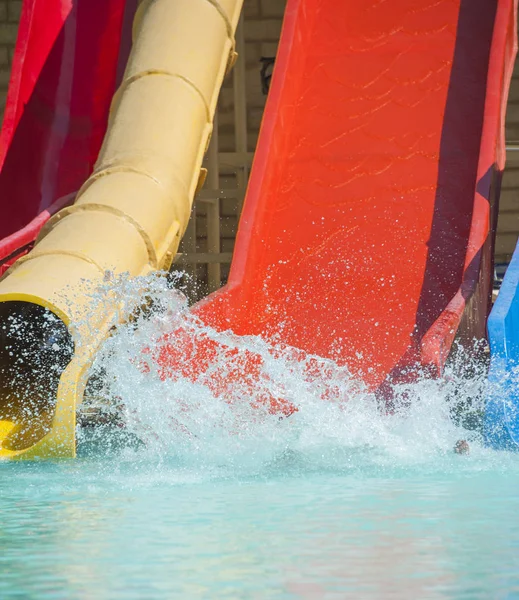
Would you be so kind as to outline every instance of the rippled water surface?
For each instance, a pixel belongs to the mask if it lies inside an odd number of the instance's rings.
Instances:
[[[361,452],[343,455],[344,468],[311,470],[295,455],[281,457],[255,476],[221,477],[169,463],[158,463],[133,456],[107,461],[101,458],[58,464],[0,464],[0,598],[512,598],[519,597],[519,471],[515,457],[491,457],[482,452],[468,458],[440,456],[427,466],[369,466]]]
[[[453,365],[444,381],[424,381],[395,390],[395,414],[385,415],[374,397],[333,363],[295,354],[289,349],[273,349],[257,339],[241,339],[214,333],[186,317],[180,301],[161,289],[153,291],[158,310],[137,325],[120,329],[104,346],[94,370],[103,396],[114,399],[125,425],[83,429],[79,434],[80,457],[75,461],[0,463],[0,599],[280,598],[416,599],[421,598],[519,598],[519,456],[483,449],[475,426],[459,420],[455,406],[461,402],[477,416],[484,377],[476,365],[469,370]],[[213,372],[229,377],[253,355],[263,357],[253,384],[233,379],[237,384],[218,396],[204,374],[161,373],[147,349],[159,347],[164,332],[171,331],[172,323],[188,331],[189,337],[218,341],[218,357]],[[283,398],[297,409],[287,419],[265,408],[264,398]],[[469,439],[471,455],[459,456],[451,450],[458,439]]]

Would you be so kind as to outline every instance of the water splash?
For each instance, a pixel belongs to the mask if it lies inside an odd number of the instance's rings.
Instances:
[[[119,326],[101,348],[92,371],[88,396],[110,399],[104,414],[140,444],[139,452],[190,467],[249,473],[287,463],[307,469],[329,469],[366,465],[413,465],[432,463],[442,457],[452,457],[452,448],[458,439],[469,439],[473,455],[486,452],[481,447],[477,421],[481,411],[486,372],[485,365],[471,361],[461,349],[456,350],[443,380],[426,379],[395,387],[396,414],[384,415],[375,397],[362,383],[353,379],[346,369],[329,360],[307,355],[292,348],[273,346],[256,337],[239,337],[230,332],[220,333],[200,323],[189,310],[185,297],[173,289],[166,277],[154,277],[132,281],[122,279],[110,285],[111,293],[120,296],[120,305],[143,307],[127,324]],[[193,350],[183,346],[186,339],[217,349],[206,369],[190,371]],[[166,374],[156,359],[165,341],[177,354],[174,369]],[[259,357],[259,367],[253,380],[236,376],[251,357]],[[289,417],[272,410],[265,397],[279,399],[295,408]],[[227,378],[234,383],[222,388],[211,384]],[[167,335],[176,330],[182,333],[177,343]],[[185,350],[186,360],[177,360]]]

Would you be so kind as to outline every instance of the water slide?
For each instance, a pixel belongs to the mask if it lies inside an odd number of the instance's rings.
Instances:
[[[519,243],[508,267],[497,298],[488,320],[488,336],[491,349],[491,360],[488,378],[489,383],[486,401],[486,408],[484,424],[484,435],[487,445],[498,450],[517,450],[519,446]]]
[[[504,164],[503,120],[514,52],[516,4],[511,0],[289,0],[275,69],[227,285],[193,308],[198,317],[213,328],[260,336],[342,364],[390,404],[391,384],[424,374],[440,376],[456,334],[463,342],[483,337],[490,305],[493,229],[500,174]],[[101,282],[108,272],[138,275],[169,267],[186,225],[193,196],[203,182],[202,164],[220,85],[234,57],[233,36],[242,2],[230,0],[146,0],[139,5],[133,29],[133,46],[127,63],[133,2],[25,0],[1,144],[0,196],[6,212],[2,262],[11,266],[0,283],[0,313],[4,323],[29,324],[32,335],[20,338],[18,326],[3,328],[0,416],[0,457],[73,456],[75,451],[75,414],[94,353],[113,324],[113,304],[93,310],[83,282]],[[174,332],[166,341],[177,353],[158,353],[157,360],[167,363],[183,352],[185,340]],[[189,357],[201,370],[208,365],[190,349]],[[50,4],[56,7],[55,25],[48,26]],[[42,359],[42,347],[54,362],[54,371]],[[110,96],[118,84],[109,115]],[[94,165],[104,128],[104,141]]]
[[[517,449],[519,445],[519,289],[519,251],[517,247],[506,273],[504,280],[488,321],[489,340],[492,352],[489,374],[489,384],[484,426],[484,433],[488,445],[496,449]]]

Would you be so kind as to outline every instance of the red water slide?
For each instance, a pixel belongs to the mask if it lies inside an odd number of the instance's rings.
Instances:
[[[515,47],[516,6],[508,0],[289,0],[274,74],[227,286],[201,303],[196,309],[204,321],[217,328],[279,341],[344,364],[374,388],[422,365],[436,374],[441,370],[470,298],[470,315],[465,318],[464,335],[483,337],[490,301],[492,249],[491,204],[499,189],[499,174],[503,167],[503,118]]]
[[[131,21],[136,0],[24,0],[0,141],[0,274],[17,258],[27,252],[41,228],[51,214],[73,199],[75,193],[90,174],[104,135],[111,101],[120,71],[124,67],[129,50]]]

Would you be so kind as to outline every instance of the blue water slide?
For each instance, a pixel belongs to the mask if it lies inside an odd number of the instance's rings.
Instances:
[[[488,320],[488,331],[491,350],[491,360],[484,430],[485,440],[488,445],[496,449],[519,449],[519,243],[504,277],[497,299]]]

